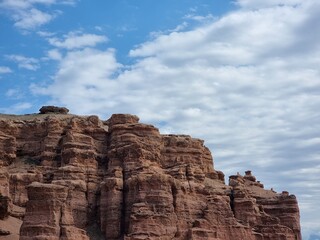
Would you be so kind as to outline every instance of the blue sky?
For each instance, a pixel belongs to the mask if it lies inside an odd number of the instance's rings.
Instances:
[[[320,113],[320,68],[320,2],[316,0],[250,0],[218,1],[186,0],[140,1],[28,0],[1,0],[0,5],[0,91],[1,97],[0,112],[20,114],[36,112],[43,105],[51,104],[68,107],[74,114],[95,114],[104,119],[118,112],[137,114],[143,122],[155,124],[164,133],[183,133],[204,139],[214,155],[216,168],[229,175],[249,169],[264,183],[266,188],[273,188],[278,191],[286,190],[297,195],[300,205],[304,239],[316,239],[320,234],[320,222],[318,217],[320,193]]]

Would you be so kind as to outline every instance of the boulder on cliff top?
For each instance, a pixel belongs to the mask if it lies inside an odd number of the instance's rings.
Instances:
[[[43,106],[39,109],[41,115],[42,114],[54,113],[59,114],[67,114],[69,111],[70,110],[64,107],[50,106]]]
[[[134,124],[139,123],[139,117],[135,115],[129,114],[112,114],[112,115],[107,121],[109,126],[112,126],[118,124]]]

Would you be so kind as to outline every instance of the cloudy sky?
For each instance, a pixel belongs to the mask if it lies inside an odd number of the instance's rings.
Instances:
[[[20,114],[36,112],[43,105],[51,104],[68,107],[73,114],[95,114],[106,120],[113,113],[130,113],[138,115],[142,122],[151,123],[160,128],[162,133],[181,133],[204,139],[214,155],[216,169],[222,170],[227,176],[250,169],[264,183],[266,188],[273,188],[278,191],[287,190],[297,196],[299,200],[304,239],[320,239],[319,201],[320,197],[320,32],[320,0],[164,0],[160,1],[140,0],[93,1],[77,0],[0,0],[0,7],[0,112]]]

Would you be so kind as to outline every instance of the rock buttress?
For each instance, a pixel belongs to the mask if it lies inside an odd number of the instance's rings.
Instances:
[[[236,218],[243,224],[250,226],[255,232],[257,239],[261,240],[270,239],[275,240],[279,239],[296,240],[301,240],[299,209],[296,197],[285,191],[279,194],[271,190],[265,190],[262,184],[252,175],[251,171],[246,171],[244,176],[239,175],[230,176],[229,180],[229,184],[232,188],[230,195],[230,199],[232,199],[232,207]]]

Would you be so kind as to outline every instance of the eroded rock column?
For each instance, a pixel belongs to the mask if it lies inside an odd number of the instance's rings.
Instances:
[[[28,186],[28,194],[29,200],[27,204],[26,213],[24,220],[20,230],[20,240],[31,240],[35,239],[42,240],[60,240],[61,230],[62,230],[60,224],[62,220],[62,214],[64,207],[64,205],[68,195],[68,189],[62,186],[51,184],[34,183]]]

